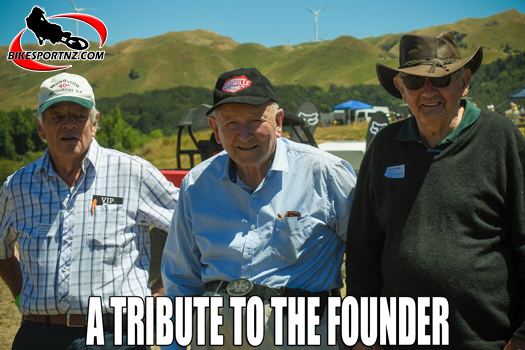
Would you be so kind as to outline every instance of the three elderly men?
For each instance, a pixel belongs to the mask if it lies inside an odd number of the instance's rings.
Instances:
[[[147,295],[148,224],[166,228],[175,208],[163,260],[162,274],[167,296],[218,296],[224,299],[222,334],[225,348],[250,348],[249,342],[234,344],[230,295],[258,296],[265,301],[265,335],[261,348],[289,348],[287,340],[279,347],[274,340],[274,316],[268,300],[273,296],[337,296],[342,283],[339,269],[347,240],[347,294],[356,297],[446,297],[449,304],[449,349],[524,349],[523,282],[525,267],[525,139],[511,122],[465,101],[471,78],[482,62],[482,47],[462,60],[451,32],[403,36],[400,43],[400,68],[376,65],[380,82],[391,95],[405,100],[414,116],[389,126],[377,134],[363,160],[354,198],[355,174],[348,163],[319,150],[281,138],[283,114],[270,81],[255,69],[239,69],[222,74],[217,81],[209,124],[225,151],[193,168],[181,184],[182,195],[176,207],[178,192],[148,162],[100,147],[94,140],[98,119],[89,85],[83,78],[71,75],[52,77],[40,87],[38,133],[50,146],[43,158],[10,176],[0,195],[0,272],[15,296],[20,293],[20,308],[25,318],[12,349],[30,349],[43,339],[54,349],[66,348],[83,338],[62,325],[85,313],[88,296],[101,295],[106,311],[108,295]],[[323,343],[315,348],[330,349],[326,341],[326,310],[321,307],[321,324],[317,328]],[[22,273],[13,252],[15,241],[19,245]],[[193,339],[192,348],[214,349]],[[394,347],[390,344],[365,344],[375,349]],[[62,82],[75,86],[65,94]],[[115,204],[109,205],[103,198],[111,198]],[[361,342],[354,349],[367,348]]]

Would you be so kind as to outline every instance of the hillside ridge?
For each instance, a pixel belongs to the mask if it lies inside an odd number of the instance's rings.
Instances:
[[[306,86],[318,86],[326,90],[333,86],[352,86],[362,84],[378,84],[374,64],[378,62],[396,67],[399,38],[406,33],[400,33],[360,39],[347,35],[328,41],[269,47],[251,43],[239,44],[232,39],[207,30],[198,29],[191,31],[169,32],[162,35],[145,39],[134,38],[98,49],[98,43],[92,43],[90,50],[105,50],[105,60],[96,62],[85,61],[67,62],[74,65],[67,72],[83,75],[93,84],[97,98],[122,96],[129,93],[140,93],[183,86],[212,88],[218,75],[225,71],[241,67],[257,67],[276,85],[296,84]],[[454,23],[419,29],[411,33],[424,33],[450,30],[455,33],[462,57],[469,56],[480,44],[484,49],[483,65],[525,50],[525,36],[516,33],[525,33],[525,14],[512,9],[486,18],[466,18]],[[57,73],[34,73],[23,70],[8,60],[0,60],[0,109],[9,110],[17,106],[35,108],[36,97],[41,81]],[[62,45],[40,47],[35,43],[23,45],[24,50],[63,50]],[[8,46],[1,46],[0,56],[7,57]],[[62,64],[66,62],[48,61],[49,64]]]

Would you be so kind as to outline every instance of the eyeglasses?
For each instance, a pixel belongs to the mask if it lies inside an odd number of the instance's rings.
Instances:
[[[418,76],[406,74],[405,73],[402,77],[405,87],[410,90],[417,90],[421,89],[424,85],[427,77]],[[451,79],[453,73],[442,77],[429,77],[431,83],[434,87],[439,88],[443,88],[449,86]]]

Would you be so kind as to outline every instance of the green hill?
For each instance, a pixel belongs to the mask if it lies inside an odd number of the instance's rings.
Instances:
[[[276,85],[289,85],[318,86],[326,90],[331,86],[352,86],[360,84],[378,84],[375,72],[375,62],[381,62],[391,66],[397,66],[398,41],[402,34],[392,34],[360,40],[349,36],[342,36],[334,40],[317,43],[305,43],[294,46],[286,45],[268,48],[258,44],[238,44],[231,39],[205,30],[172,32],[149,39],[132,39],[104,48],[107,57],[101,62],[75,62],[68,72],[84,75],[94,86],[97,99],[122,96],[131,93],[141,93],[184,86],[212,88],[218,75],[224,71],[240,67],[256,66]],[[483,46],[485,54],[484,65],[525,49],[525,15],[514,9],[485,18],[467,18],[455,23],[422,29],[414,32],[455,31],[462,56],[467,56],[479,45]],[[57,73],[34,73],[25,71],[5,59],[0,61],[0,109],[9,110],[16,106],[35,108],[38,87],[44,79]],[[24,45],[24,50],[39,50],[37,43]],[[62,50],[61,45],[53,46],[46,43],[45,50]],[[8,47],[4,46],[0,48],[0,56],[7,57]],[[132,68],[138,77],[131,80],[130,75]],[[92,43],[90,49],[96,49],[99,43]],[[54,65],[62,62],[47,62]]]

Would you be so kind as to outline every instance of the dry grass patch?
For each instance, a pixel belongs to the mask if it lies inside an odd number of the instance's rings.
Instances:
[[[362,122],[357,124],[337,126],[328,127],[317,127],[314,134],[314,138],[318,144],[324,142],[340,140],[365,140],[369,124],[368,122]]]

